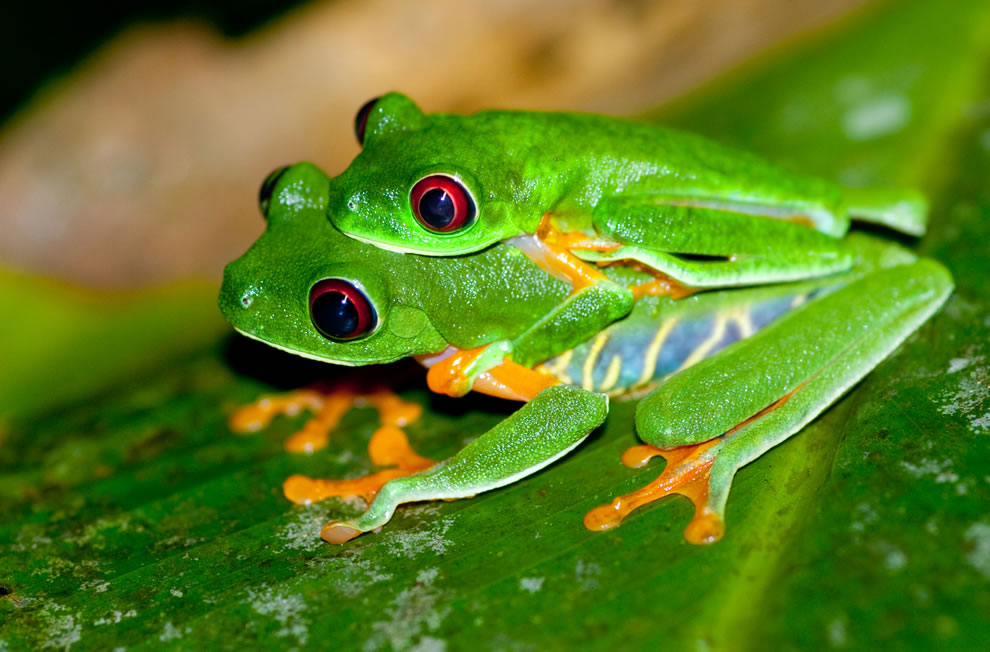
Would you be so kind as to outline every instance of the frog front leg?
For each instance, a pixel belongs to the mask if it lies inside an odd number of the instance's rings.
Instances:
[[[365,513],[354,520],[331,522],[323,528],[321,536],[330,543],[343,543],[364,532],[371,531],[387,523],[399,504],[416,501],[465,498],[512,483],[535,472],[571,451],[607,418],[608,398],[573,386],[557,385],[546,389],[501,423],[470,443],[452,457],[423,472],[390,481],[383,486]]]
[[[585,522],[590,529],[610,529],[634,508],[671,493],[684,493],[696,503],[696,517],[684,536],[693,543],[709,543],[719,538],[729,489],[736,471],[800,430],[878,364],[937,310],[952,290],[952,279],[943,266],[931,260],[926,259],[869,273],[834,292],[805,305],[748,338],[675,375],[637,405],[636,424],[639,436],[668,458],[668,466],[656,483],[588,513]],[[641,462],[653,453],[639,451]]]
[[[633,305],[632,293],[626,288],[607,279],[574,292],[514,339],[499,341],[470,351],[451,347],[437,355],[419,355],[416,359],[429,368],[428,383],[432,391],[457,397],[475,389],[491,395],[514,400],[529,400],[548,385],[550,379],[528,369],[533,365],[553,357],[578,345],[628,313]],[[500,377],[511,375],[507,383],[493,378],[484,379],[481,387],[476,383],[489,371]]]

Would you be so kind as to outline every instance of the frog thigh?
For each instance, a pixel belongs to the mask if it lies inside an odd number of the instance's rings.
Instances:
[[[636,260],[686,285],[700,288],[746,285],[813,278],[849,269],[854,259],[842,240],[795,222],[743,212],[732,206],[718,207],[664,203],[660,200],[645,202],[640,198],[603,200],[595,210],[593,221],[597,231],[624,246],[608,251],[574,250],[581,259],[599,261]]]
[[[872,272],[786,316],[750,337],[679,373],[638,404],[635,424],[642,439],[663,449],[719,438],[709,481],[708,507],[721,517],[734,472],[801,429],[876,366],[936,311],[952,291],[952,280],[947,270],[935,261],[925,259]]]

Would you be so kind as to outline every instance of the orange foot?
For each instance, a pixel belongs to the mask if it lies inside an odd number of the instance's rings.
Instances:
[[[711,468],[716,455],[705,453],[722,439],[717,438],[699,444],[666,449],[645,445],[636,446],[629,449],[622,455],[623,464],[630,467],[643,467],[653,456],[663,456],[667,462],[665,469],[657,479],[637,491],[617,498],[610,504],[597,507],[589,511],[584,518],[585,528],[595,531],[602,531],[618,527],[626,516],[638,507],[675,493],[680,494],[691,500],[695,507],[695,514],[684,535],[686,540],[695,544],[709,544],[719,540],[724,532],[724,522],[707,504]]]
[[[329,393],[324,393],[311,389],[305,389],[279,396],[264,397],[235,411],[228,422],[232,431],[239,433],[255,432],[267,426],[278,415],[295,416],[307,409],[315,413],[300,431],[291,436],[285,443],[285,449],[291,452],[311,453],[327,446],[330,432],[336,427],[342,417],[352,408],[370,404],[377,408],[383,425],[405,426],[420,417],[421,407],[417,404],[405,402],[388,390],[380,390],[364,396],[349,388],[342,388]]]
[[[339,480],[314,479],[301,475],[292,475],[284,482],[283,493],[289,500],[298,504],[309,504],[331,497],[360,497],[369,503],[385,483],[396,478],[403,477],[427,469],[437,463],[433,460],[420,456],[412,449],[404,432],[396,426],[386,425],[375,432],[369,444],[369,454],[373,463],[382,466],[395,466],[375,473],[355,479]]]
[[[253,432],[267,426],[276,415],[294,416],[304,410],[311,410],[316,414],[302,429],[287,440],[285,446],[288,451],[311,453],[327,446],[330,432],[349,409],[370,404],[378,410],[381,426],[373,435],[368,445],[369,455],[373,464],[392,467],[360,478],[341,480],[315,479],[300,475],[291,475],[283,484],[283,494],[291,501],[298,504],[310,504],[331,497],[359,497],[369,504],[386,482],[425,470],[435,465],[435,461],[418,455],[411,447],[402,428],[418,419],[422,408],[417,404],[406,402],[390,391],[380,390],[364,395],[348,388],[341,388],[331,393],[322,393],[313,389],[302,390],[277,397],[265,397],[236,411],[230,418],[230,428],[238,433]],[[351,528],[335,528],[332,521],[324,529],[323,538],[341,544],[359,533]]]

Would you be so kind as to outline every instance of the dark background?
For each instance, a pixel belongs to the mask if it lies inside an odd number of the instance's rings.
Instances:
[[[3,19],[0,23],[0,54],[6,63],[3,82],[0,86],[0,122],[4,122],[20,108],[47,82],[70,71],[74,64],[129,24],[166,20],[187,19],[209,23],[226,36],[238,37],[301,4],[302,0],[274,3],[263,0],[166,1],[154,0],[142,2],[124,1],[92,3],[67,2],[57,3],[18,2],[5,6]]]

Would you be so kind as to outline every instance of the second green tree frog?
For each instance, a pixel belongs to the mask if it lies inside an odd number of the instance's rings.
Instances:
[[[702,289],[744,286],[821,277],[851,269],[856,257],[843,239],[853,216],[918,236],[925,230],[927,204],[917,192],[906,190],[853,190],[825,180],[790,172],[747,153],[733,150],[693,134],[601,115],[518,111],[486,111],[470,116],[424,113],[405,95],[393,92],[367,103],[358,113],[354,127],[363,150],[329,188],[327,217],[346,235],[393,251],[433,256],[464,255],[503,241],[517,248],[547,272],[569,283],[573,289],[556,311],[559,321],[584,320],[588,330],[601,328],[630,310],[635,299],[647,294],[683,297]],[[598,266],[620,261],[649,271],[652,276],[630,288],[602,274]],[[489,365],[510,352],[504,342],[485,354]],[[470,387],[471,378],[462,378],[453,384],[460,393]]]
[[[267,230],[245,255],[227,266],[219,302],[224,315],[240,332],[284,350],[313,359],[344,365],[375,364],[412,356],[427,367],[430,388],[449,392],[451,379],[469,375],[475,391],[526,402],[523,408],[443,462],[382,483],[366,512],[354,520],[330,522],[323,530],[323,538],[337,544],[386,524],[399,504],[412,501],[463,498],[503,486],[533,473],[574,449],[608,414],[609,396],[640,395],[635,428],[647,446],[635,448],[624,458],[627,464],[640,464],[657,454],[669,461],[657,483],[589,512],[584,523],[592,530],[613,528],[631,509],[670,492],[684,493],[696,503],[696,515],[685,535],[692,542],[708,543],[721,537],[724,510],[734,472],[798,431],[880,362],[939,307],[952,290],[951,276],[940,264],[866,236],[850,236],[843,245],[851,261],[846,271],[806,282],[704,293],[677,301],[669,297],[644,296],[614,322],[588,330],[586,320],[561,319],[557,307],[572,291],[568,283],[548,274],[515,246],[499,243],[467,256],[433,257],[390,251],[345,237],[325,220],[334,181],[308,163],[275,172],[261,188]],[[620,266],[605,268],[608,281],[620,287],[649,278],[650,273]],[[512,353],[478,366],[484,351],[501,342]]]

